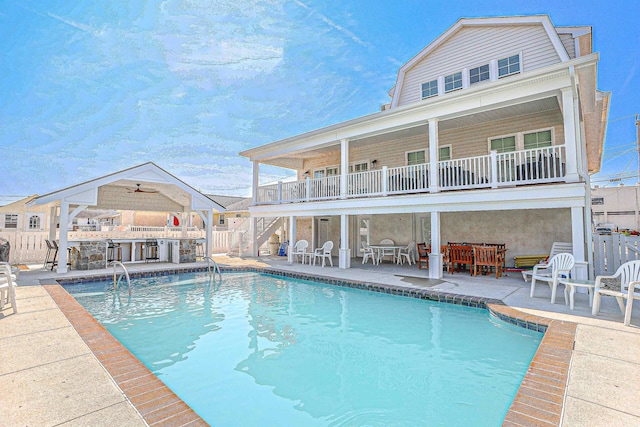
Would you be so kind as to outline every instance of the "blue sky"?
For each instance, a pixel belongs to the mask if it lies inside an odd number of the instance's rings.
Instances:
[[[640,32],[638,28],[640,5],[639,1],[458,1],[440,2],[428,0],[234,0],[96,1],[0,0],[0,39],[4,48],[0,60],[0,203],[15,200],[15,196],[42,194],[151,160],[205,193],[249,196],[251,183],[251,164],[236,153],[252,147],[373,112],[389,100],[387,90],[393,86],[398,68],[462,17],[548,14],[556,26],[592,25],[594,49],[600,53],[598,89],[613,92],[602,172],[593,179],[600,185],[611,185],[608,180],[622,174],[630,184],[637,182],[637,164],[635,114],[640,113]],[[262,166],[261,182],[281,179],[287,171]]]

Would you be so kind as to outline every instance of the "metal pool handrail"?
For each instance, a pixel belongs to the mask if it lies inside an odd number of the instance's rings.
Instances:
[[[212,274],[218,273],[220,280],[222,280],[222,277],[220,269],[216,262],[209,256],[205,256],[203,259],[207,261],[207,265],[208,271],[210,277],[212,276],[211,267],[211,263],[213,263],[214,269],[214,273]]]
[[[114,290],[118,290],[118,287],[123,275],[125,276],[127,281],[128,287],[128,292],[130,296],[131,294],[131,286],[130,277],[125,265],[118,261],[113,261],[109,264],[113,266],[113,274]],[[123,272],[116,280],[116,276],[117,270],[116,268],[118,265],[122,267],[123,271]]]

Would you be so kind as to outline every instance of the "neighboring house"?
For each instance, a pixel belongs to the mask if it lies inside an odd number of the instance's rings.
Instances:
[[[214,225],[221,227],[225,227],[229,229],[234,229],[234,224],[238,221],[235,219],[246,218],[250,216],[248,208],[251,203],[251,198],[235,196],[213,195],[206,195],[211,199],[225,208],[225,213],[214,216]]]
[[[16,231],[31,232],[29,231],[37,232],[49,230],[49,223],[51,216],[52,208],[57,207],[53,202],[47,205],[27,206],[27,203],[39,196],[34,195],[0,207],[0,232],[12,232]]]
[[[538,16],[461,19],[399,69],[395,85],[389,92],[392,101],[379,112],[240,152],[253,162],[253,204],[250,208],[252,218],[281,216],[288,218],[291,245],[299,238],[310,238],[314,248],[331,239],[341,268],[349,268],[351,257],[361,256],[361,242],[374,244],[387,237],[404,244],[414,241],[428,241],[432,248],[429,277],[442,277],[440,245],[449,242],[505,242],[510,266],[515,255],[546,253],[554,241],[571,241],[578,264],[577,274],[585,277],[590,254],[587,242],[591,240],[589,188],[589,175],[600,170],[610,93],[597,90],[598,54],[592,51],[592,27],[555,27],[548,16]],[[259,186],[260,163],[296,170],[298,181]]]
[[[640,231],[640,185],[634,186],[596,187],[591,189],[591,207],[594,224],[612,224],[615,230],[629,230]]]

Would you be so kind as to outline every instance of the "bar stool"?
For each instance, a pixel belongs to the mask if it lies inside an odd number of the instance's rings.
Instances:
[[[53,270],[53,264],[56,258],[57,254],[57,247],[55,250],[51,241],[45,238],[45,242],[47,246],[47,250],[43,267],[46,269],[49,264],[51,264]]]
[[[146,243],[145,244],[144,254],[145,262],[149,261],[150,260],[159,260],[158,253],[158,243],[156,239],[147,239]]]
[[[197,241],[196,244],[196,257],[199,258],[204,258],[205,254],[204,245],[204,243],[200,241]]]
[[[122,248],[120,243],[114,243],[111,239],[107,239],[107,262],[117,261],[122,262]]]
[[[54,240],[50,242],[52,246],[54,253],[51,264],[51,269],[52,271],[56,265],[57,267],[58,263],[58,259],[59,245],[57,240]],[[67,248],[67,260],[66,264],[69,268],[71,265],[71,248]]]

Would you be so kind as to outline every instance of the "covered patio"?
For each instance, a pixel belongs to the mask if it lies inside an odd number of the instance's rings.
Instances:
[[[59,207],[53,207],[51,214],[50,240],[56,240],[56,224],[60,223],[57,266],[56,273],[66,273],[68,268],[71,243],[68,238],[69,225],[78,214],[88,209],[107,210],[134,210],[161,212],[178,212],[183,216],[181,238],[174,238],[175,242],[162,241],[165,248],[157,248],[163,252],[163,259],[168,259],[169,243],[174,244],[176,253],[184,253],[182,238],[187,238],[187,223],[186,219],[190,212],[196,212],[202,219],[206,227],[206,236],[204,246],[204,254],[210,254],[212,248],[213,212],[222,213],[226,210],[214,201],[152,162],[142,164],[40,196],[31,201],[29,205],[57,202]],[[73,244],[80,247],[84,257],[93,260],[87,263],[87,268],[96,268],[107,264],[107,239],[88,239]],[[135,254],[143,249],[145,243],[141,241],[124,242],[128,245],[124,250],[128,256],[121,260],[132,262],[141,261],[144,257]],[[190,257],[195,261],[195,245],[189,244]]]

